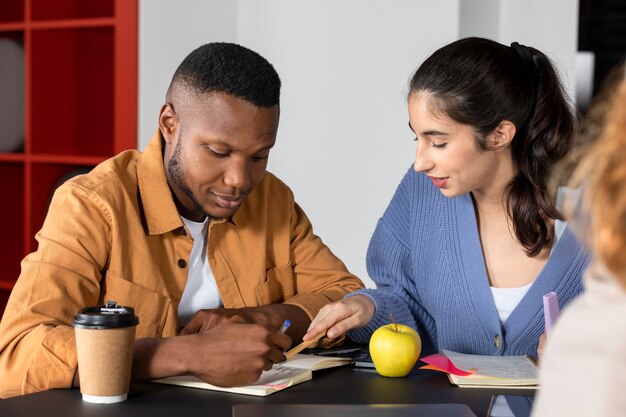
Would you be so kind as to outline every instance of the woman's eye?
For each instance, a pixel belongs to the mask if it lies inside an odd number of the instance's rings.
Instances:
[[[447,143],[447,142],[442,143],[438,144],[431,142],[430,146],[436,149],[441,149],[446,147]],[[419,140],[417,136],[413,138],[414,139],[412,140],[417,142]]]

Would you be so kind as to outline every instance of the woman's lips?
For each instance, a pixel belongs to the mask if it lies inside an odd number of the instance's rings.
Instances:
[[[433,177],[429,177],[433,183],[437,188],[443,188],[445,187],[447,183],[448,177],[442,178]]]

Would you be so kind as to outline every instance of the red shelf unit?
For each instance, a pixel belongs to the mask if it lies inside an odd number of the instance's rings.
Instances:
[[[98,163],[126,149],[137,148],[138,0],[5,0],[0,11],[0,74],[6,74],[4,65],[14,64],[23,67],[23,74],[14,81],[22,84],[20,97],[0,99],[0,107],[24,102],[23,117],[11,121],[24,132],[19,145],[9,148],[2,144],[15,143],[16,137],[3,138],[4,131],[0,131],[0,179],[5,187],[4,200],[0,206],[0,228],[11,238],[0,241],[0,315],[4,309],[10,292],[20,272],[20,263],[25,255],[38,248],[34,236],[42,225],[52,193],[63,180],[75,174],[85,172]],[[22,49],[21,62],[6,63],[15,58],[16,46]],[[3,57],[8,50],[12,54]]]

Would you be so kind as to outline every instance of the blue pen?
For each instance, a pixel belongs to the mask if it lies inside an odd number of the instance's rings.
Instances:
[[[291,324],[290,320],[287,319],[283,324],[280,329],[279,331],[282,333],[285,333],[290,326]]]

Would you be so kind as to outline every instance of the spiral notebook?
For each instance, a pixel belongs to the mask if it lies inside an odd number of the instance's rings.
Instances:
[[[222,387],[210,384],[194,376],[179,376],[153,380],[152,382],[233,393],[240,394],[258,396],[266,396],[285,389],[289,387],[312,379],[313,371],[347,365],[352,364],[353,360],[349,358],[308,355],[302,354],[297,354],[292,358],[284,362],[277,364],[269,371],[264,371],[259,379],[254,383],[250,385],[235,387]]]

